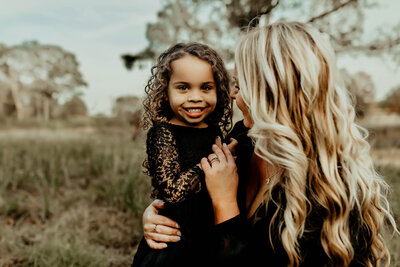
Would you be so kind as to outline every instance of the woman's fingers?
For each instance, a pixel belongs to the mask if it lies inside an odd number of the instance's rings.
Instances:
[[[164,202],[156,199],[146,208],[143,214],[143,227],[145,239],[150,248],[157,249],[162,249],[166,247],[166,244],[163,242],[176,242],[180,240],[180,236],[179,225],[173,220],[167,217],[158,214],[160,210],[164,208]]]
[[[164,208],[164,202],[161,200],[157,199],[152,202],[150,206],[148,206],[144,212],[143,217],[143,226],[145,231],[149,229],[146,229],[152,226],[150,225],[156,225],[154,224],[168,226],[174,228],[179,228],[179,225],[173,220],[165,216],[159,215],[159,211]]]
[[[153,232],[151,233],[145,233],[145,237],[148,239],[150,239],[157,242],[177,242],[181,240],[180,236],[172,235],[167,235],[159,233],[155,233]]]
[[[231,157],[233,157],[226,144],[224,143],[222,147],[223,148],[219,148],[214,145],[213,148],[214,153],[217,155],[221,163],[225,164],[228,163],[228,156]]]
[[[213,149],[214,153],[209,155],[207,158],[203,158],[201,161],[201,167],[206,175],[210,173],[213,169],[216,169],[213,167],[217,167],[217,169],[225,168],[227,164],[231,163],[235,164],[235,160],[227,145],[224,143],[221,147],[221,148],[216,144],[215,143],[212,147],[212,151]]]
[[[208,174],[211,169],[211,166],[207,158],[202,158],[201,161],[201,166],[204,172],[204,173]]]
[[[145,231],[150,230],[152,226],[156,225],[160,226],[160,225],[173,228],[179,229],[179,225],[173,220],[165,216],[159,215],[154,213],[152,217],[147,219],[144,224],[144,229]]]
[[[222,150],[226,158],[228,164],[231,164],[235,162],[235,161],[231,152],[227,145],[226,146],[225,142],[222,148]]]
[[[219,162],[222,163],[230,163],[234,162],[234,159],[229,147],[224,143],[221,148],[219,147],[215,144],[213,145],[212,149],[214,152],[214,154],[210,154],[208,157],[211,167],[212,166],[212,162],[215,162],[215,157],[217,157]]]
[[[238,141],[236,139],[232,138],[230,138],[230,143],[227,145],[229,149],[232,152],[230,153],[234,153],[237,145],[238,145]],[[215,140],[215,144],[218,148],[222,149],[223,145],[222,142],[221,137],[217,136]]]
[[[163,225],[159,224],[149,224],[151,223],[144,225],[144,232],[146,235],[150,235],[154,233],[165,235],[176,236],[181,236],[181,234],[180,230],[176,228]]]
[[[176,236],[176,237],[181,236],[181,233],[179,229],[162,225],[157,225],[156,230],[157,233],[165,235]]]
[[[165,243],[160,243],[148,238],[145,238],[146,241],[149,247],[153,249],[163,249],[167,247],[167,244]]]
[[[210,162],[218,158],[218,156],[217,155],[213,153],[214,154],[210,154],[208,157],[208,161],[209,159],[210,164],[213,164]]]
[[[234,153],[237,145],[238,145],[238,141],[236,139],[232,138],[230,138],[230,142],[231,141],[228,145],[228,147],[232,154]]]
[[[215,143],[218,147],[222,148],[222,141],[220,137],[218,136],[217,135],[215,142]]]
[[[156,199],[150,204],[158,211],[159,209],[163,209],[164,207],[164,201],[160,200],[161,199]]]
[[[170,219],[164,216],[158,215],[154,215],[150,221],[156,222],[152,223],[148,222],[144,224],[144,233],[145,239],[150,248],[157,249],[162,249],[168,246],[163,242],[176,242],[180,241],[181,231],[176,227],[179,227],[177,223]]]
[[[215,154],[216,154],[218,158],[221,163],[225,163],[226,162],[226,158],[223,152],[218,146],[214,145],[213,145],[212,149]]]

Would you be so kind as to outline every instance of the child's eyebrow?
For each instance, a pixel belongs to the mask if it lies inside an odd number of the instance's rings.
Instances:
[[[177,82],[173,82],[172,85],[183,84],[190,84],[188,82],[184,81],[175,81]]]
[[[185,85],[190,84],[191,84],[190,82],[182,81],[175,81],[177,82],[173,82],[172,85],[185,84]],[[203,82],[202,84],[217,84],[213,81],[205,81],[207,82]]]

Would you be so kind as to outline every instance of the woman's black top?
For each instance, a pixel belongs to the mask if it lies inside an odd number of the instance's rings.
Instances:
[[[273,215],[276,210],[276,205],[270,201],[267,213],[265,205],[261,205],[254,216],[248,219],[243,213],[216,226],[215,239],[215,250],[217,255],[211,261],[219,266],[288,266],[289,260],[286,252],[279,237],[279,230],[277,226],[273,226],[270,234],[269,227]],[[307,217],[306,224],[306,229],[299,241],[299,249],[301,257],[301,261],[300,266],[341,266],[332,264],[332,260],[328,257],[323,248],[320,239],[323,220],[324,216],[316,212]],[[358,228],[360,223],[355,221],[356,214],[353,212],[351,219],[351,239],[355,254],[350,266],[355,267],[367,266],[362,263],[365,258],[371,258],[371,254],[367,248],[369,243],[368,233],[364,232]],[[282,221],[283,212],[279,211],[277,221]],[[271,244],[269,236],[271,233]]]
[[[220,129],[214,125],[206,128],[194,128],[164,123],[160,123],[150,129],[147,136],[147,158],[145,165],[148,173],[152,178],[153,196],[165,201],[165,208],[159,213],[174,220],[179,224],[182,235],[180,241],[168,243],[168,247],[161,250],[154,250],[149,248],[143,237],[134,258],[132,266],[175,266],[200,266],[211,257],[212,252],[209,245],[211,232],[214,227],[214,218],[212,204],[205,186],[204,173],[196,164],[200,163],[201,159],[212,153],[212,146],[215,142],[215,138],[222,135]]]

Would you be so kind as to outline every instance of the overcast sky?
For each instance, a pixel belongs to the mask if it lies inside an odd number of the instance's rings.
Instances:
[[[127,71],[120,58],[120,54],[138,52],[147,46],[145,34],[146,23],[155,21],[157,12],[161,8],[160,0],[36,0],[0,0],[0,44],[13,45],[29,40],[35,40],[42,44],[48,44],[57,45],[75,54],[80,65],[80,70],[89,85],[84,91],[84,97],[91,114],[100,113],[110,114],[112,100],[121,95],[142,95],[145,82],[150,73],[148,69],[142,70]],[[389,89],[400,83],[400,69],[393,64],[376,59],[369,59],[362,57],[347,57],[341,59],[338,63],[340,67],[345,66],[352,73],[362,70],[372,75],[377,91],[376,95],[378,99],[383,97]],[[370,13],[369,19],[366,23],[368,27],[372,27],[399,22],[400,0],[380,0],[381,6]]]

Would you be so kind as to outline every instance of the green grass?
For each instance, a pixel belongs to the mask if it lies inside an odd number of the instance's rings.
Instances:
[[[144,140],[131,141],[130,136],[116,132],[112,134],[88,133],[83,132],[63,135],[61,130],[56,131],[50,130],[38,133],[29,131],[21,135],[21,131],[14,131],[6,138],[0,138],[0,266],[129,266],[142,233],[141,218],[143,209],[149,204],[150,179],[142,173],[142,163],[144,156]]]
[[[392,211],[393,211],[398,228],[400,231],[400,168],[388,165],[389,166],[382,166],[378,167],[378,171],[386,180],[390,186],[391,190],[389,197],[389,200],[391,204]],[[388,233],[387,239],[391,256],[391,265],[389,266],[393,266],[400,267],[400,238],[398,235],[393,237]]]

